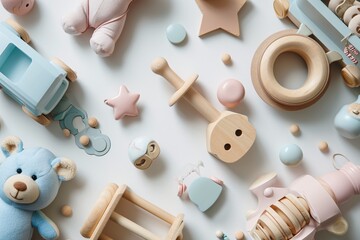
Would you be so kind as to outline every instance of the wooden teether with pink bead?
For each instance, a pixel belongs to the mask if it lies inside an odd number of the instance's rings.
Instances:
[[[192,76],[188,81],[183,81],[169,66],[167,62],[164,58],[158,58],[153,61],[151,67],[152,71],[157,74],[162,76],[178,90],[175,93],[170,99],[170,106],[177,102],[180,98],[184,97],[193,107],[207,119],[210,123],[207,130],[207,146],[208,152],[212,154],[218,159],[227,163],[237,162],[250,148],[254,143],[256,136],[256,130],[249,122],[246,116],[236,113],[228,111],[220,112],[215,108],[192,86],[198,77],[197,75]]]

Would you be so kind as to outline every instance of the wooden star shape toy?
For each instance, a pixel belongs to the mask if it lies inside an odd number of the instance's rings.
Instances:
[[[246,0],[195,0],[203,14],[199,35],[202,36],[217,29],[221,29],[235,36],[240,36],[240,29],[239,24],[238,13],[246,2]]]
[[[129,93],[129,90],[125,87],[127,86],[122,85],[120,88],[118,95],[110,99],[106,99],[104,102],[108,105],[112,107],[113,107],[115,120],[119,120],[123,118],[125,116],[137,116],[138,114],[137,101],[139,100],[140,94],[136,93]]]

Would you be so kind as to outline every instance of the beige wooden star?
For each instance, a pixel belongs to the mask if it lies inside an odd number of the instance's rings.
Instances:
[[[202,36],[208,33],[218,29],[222,29],[227,32],[236,36],[240,36],[240,31],[239,24],[238,13],[243,6],[247,0],[195,0],[203,14],[203,16],[200,29],[199,36]]]

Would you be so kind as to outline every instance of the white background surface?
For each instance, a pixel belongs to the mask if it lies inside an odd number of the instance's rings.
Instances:
[[[82,239],[79,230],[100,193],[109,182],[128,184],[136,193],[173,214],[184,213],[186,226],[184,232],[184,239],[192,240],[215,239],[215,230],[222,230],[234,239],[234,231],[245,230],[245,213],[257,206],[256,200],[247,189],[258,176],[276,170],[286,187],[299,176],[306,174],[317,176],[334,170],[332,164],[332,153],[342,153],[354,162],[360,165],[359,154],[360,139],[349,141],[339,136],[332,125],[333,119],[340,107],[355,100],[360,91],[347,88],[340,77],[338,65],[332,66],[331,84],[323,97],[314,105],[302,111],[286,112],[271,108],[258,97],[251,83],[250,68],[252,57],[259,44],[267,37],[277,31],[294,27],[288,20],[280,21],[275,17],[271,0],[248,1],[239,14],[241,37],[237,38],[222,31],[217,31],[202,38],[197,36],[201,18],[201,13],[194,0],[189,1],[173,0],[136,0],[131,7],[124,31],[118,42],[115,52],[111,57],[103,59],[94,54],[89,45],[91,30],[79,37],[68,36],[61,28],[61,17],[73,7],[75,1],[37,0],[37,4],[29,15],[16,18],[28,31],[32,39],[32,46],[46,57],[57,56],[75,69],[79,77],[78,82],[72,85],[68,93],[69,98],[88,112],[89,116],[96,116],[100,122],[102,132],[108,135],[112,142],[112,148],[108,154],[102,157],[89,156],[75,145],[74,138],[65,138],[56,122],[46,129],[26,116],[18,105],[1,92],[0,97],[0,139],[12,134],[21,137],[26,147],[42,146],[52,150],[56,155],[71,158],[77,163],[78,171],[76,179],[63,185],[56,200],[45,211],[51,219],[55,221],[61,230],[61,239]],[[176,72],[184,79],[194,73],[201,75],[198,81],[199,90],[220,110],[224,109],[216,99],[217,88],[222,79],[233,78],[241,80],[247,90],[245,100],[235,111],[246,114],[257,130],[257,140],[248,154],[235,164],[222,163],[207,153],[205,143],[206,120],[184,101],[170,109],[166,103],[175,90],[165,80],[151,72],[150,63],[156,56],[165,56]],[[187,163],[203,160],[205,167],[200,171],[203,176],[216,176],[225,182],[226,188],[218,202],[206,213],[199,212],[191,202],[177,198],[176,178],[181,175]],[[131,140],[143,134],[155,139],[161,145],[161,156],[147,171],[138,170],[128,161],[127,148]],[[140,116],[117,121],[113,119],[112,109],[103,103],[104,99],[115,96],[121,84],[126,85],[131,92],[141,93],[139,102]],[[338,239],[357,240],[360,235],[360,198],[356,197],[342,207],[344,216],[349,222],[349,232],[341,238],[324,232],[318,234],[316,239]],[[289,168],[281,164],[278,158],[279,148],[288,143],[297,143],[304,151],[304,159],[299,167]],[[288,67],[294,72],[278,73],[280,78],[305,79],[304,63],[300,60],[281,57],[277,66],[278,72]],[[176,47],[166,40],[165,28],[171,23],[180,23],[187,29],[188,37],[186,43]],[[59,208],[64,204],[72,205],[74,212],[73,217],[65,218],[59,214]],[[293,123],[298,123],[303,131],[300,137],[293,137],[287,128]],[[322,154],[316,147],[320,140],[327,140],[331,150],[329,154]],[[231,53],[233,66],[226,66],[220,61],[223,52]],[[9,15],[1,6],[0,11],[1,20],[8,19]],[[123,235],[122,239],[139,239],[135,236]],[[147,222],[154,228],[158,228],[156,222]],[[36,234],[33,239],[41,239]]]

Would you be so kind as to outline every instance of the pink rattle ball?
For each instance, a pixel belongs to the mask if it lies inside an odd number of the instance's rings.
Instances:
[[[9,12],[16,15],[25,15],[32,10],[35,0],[1,0],[3,7]]]
[[[237,106],[243,99],[245,95],[245,90],[241,82],[237,80],[233,79],[228,79],[224,81],[223,81],[218,88],[217,93],[217,97],[220,103],[226,107],[231,108],[233,108]]]

